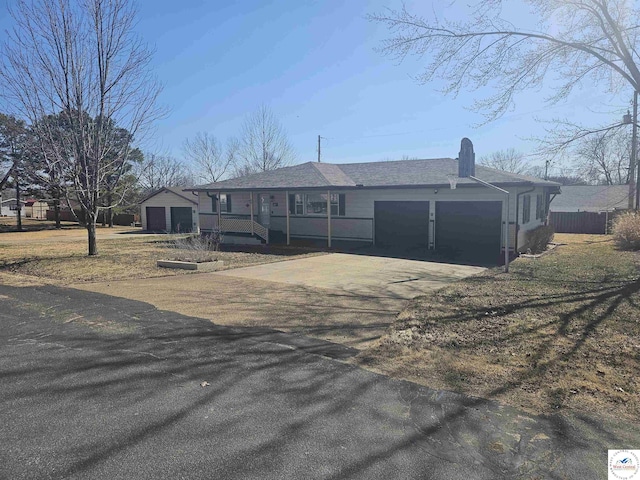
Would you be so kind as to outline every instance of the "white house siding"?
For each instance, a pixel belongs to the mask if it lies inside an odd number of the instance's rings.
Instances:
[[[11,201],[5,201],[0,206],[0,216],[11,217],[17,217],[17,210],[11,208]],[[26,211],[24,205],[21,209],[21,217],[26,219]],[[15,202],[12,203],[15,205]]]
[[[543,201],[545,201],[544,187],[537,187],[530,192],[531,188],[520,187],[519,189],[520,197],[518,209],[518,222],[519,226],[518,237],[518,252],[526,252],[528,247],[527,242],[527,232],[536,228],[541,225],[544,225],[546,218],[536,219],[537,197],[539,195],[543,195]],[[530,218],[527,223],[523,223],[524,215],[523,203],[523,198],[526,194],[531,196],[530,209]]]
[[[167,231],[171,230],[171,207],[188,207],[192,208],[192,217],[193,221],[192,232],[200,232],[199,222],[198,205],[191,202],[184,198],[169,191],[165,190],[146,200],[140,204],[141,222],[143,230],[147,230],[146,207],[165,207],[165,218]],[[192,195],[190,192],[185,192],[185,196]],[[197,201],[197,196],[192,197]]]

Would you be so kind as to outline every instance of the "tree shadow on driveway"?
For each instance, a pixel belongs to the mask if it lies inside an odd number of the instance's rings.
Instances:
[[[368,478],[472,478],[477,479],[552,478],[601,479],[606,469],[606,446],[616,448],[597,425],[576,427],[557,419],[536,418],[494,403],[397,381],[325,357],[321,347],[312,356],[289,335],[265,329],[220,327],[204,320],[159,310],[146,303],[58,287],[20,288],[0,286],[0,386],[0,445],[0,474],[9,478]]]

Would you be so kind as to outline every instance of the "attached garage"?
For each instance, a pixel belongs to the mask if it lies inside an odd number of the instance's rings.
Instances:
[[[500,257],[502,218],[502,202],[496,201],[437,201],[435,209],[436,213],[435,226],[435,248],[453,261],[489,263],[496,263]]]
[[[408,250],[428,247],[429,215],[429,201],[375,201],[374,205],[375,239],[376,246]]]
[[[199,210],[197,197],[189,192],[184,192],[181,188],[175,187],[165,187],[144,198],[140,204],[141,218],[142,226],[144,230],[157,232],[169,232],[176,233],[199,232]]]

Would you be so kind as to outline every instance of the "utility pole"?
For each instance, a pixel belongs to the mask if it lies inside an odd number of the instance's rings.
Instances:
[[[631,156],[629,166],[629,192],[628,207],[630,210],[634,209],[634,199],[635,201],[635,208],[638,209],[638,193],[636,185],[637,142],[637,114],[638,92],[634,90],[632,127],[632,135]],[[640,171],[638,173],[640,176]]]
[[[321,137],[322,136],[318,135],[318,163],[322,162],[321,161]]]
[[[633,118],[632,135],[632,156],[637,177],[634,187],[635,189],[635,209],[638,210],[640,203],[640,190],[637,185],[640,185],[640,168],[637,163],[637,124],[638,120],[637,116],[638,100],[638,92],[636,89],[634,92]]]
[[[548,180],[548,168],[551,160],[547,159],[545,161],[545,167],[544,180]]]

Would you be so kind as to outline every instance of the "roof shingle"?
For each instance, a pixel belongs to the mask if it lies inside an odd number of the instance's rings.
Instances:
[[[602,185],[600,186],[562,186],[562,194],[555,198],[550,205],[550,211],[555,212],[567,212],[590,211],[594,212],[605,211],[610,211],[616,209],[628,209],[629,185]]]
[[[194,190],[229,190],[274,189],[326,188],[352,187],[359,186],[368,187],[449,186],[448,175],[458,175],[458,160],[449,158],[439,159],[409,160],[361,163],[334,164],[310,162],[219,182],[194,188]],[[559,184],[531,177],[501,171],[479,165],[476,165],[476,177],[488,182],[499,185],[511,184],[558,186]],[[458,185],[478,185],[472,179],[462,178],[458,180]]]

